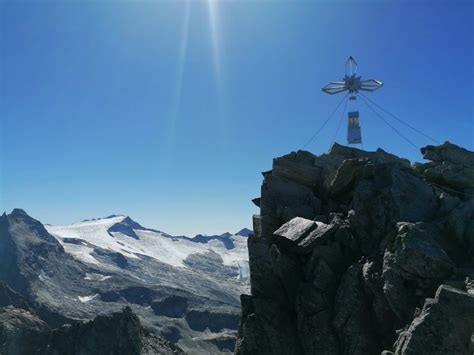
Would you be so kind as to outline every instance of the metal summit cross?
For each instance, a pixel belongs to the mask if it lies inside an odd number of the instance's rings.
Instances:
[[[348,129],[347,138],[348,144],[362,144],[361,131],[359,123],[359,112],[357,109],[356,99],[359,91],[365,91],[372,92],[380,88],[383,84],[381,81],[373,79],[365,80],[361,80],[361,76],[356,76],[357,70],[357,63],[351,55],[346,63],[346,74],[342,81],[331,82],[322,88],[322,91],[331,95],[347,91],[349,96],[348,125]]]

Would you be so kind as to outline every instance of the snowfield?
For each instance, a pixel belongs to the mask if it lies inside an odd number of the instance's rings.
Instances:
[[[69,225],[59,226],[45,225],[47,231],[58,240],[67,252],[77,259],[87,264],[100,265],[100,261],[94,256],[94,248],[100,248],[112,252],[120,253],[127,258],[138,259],[146,256],[175,267],[188,267],[183,260],[194,254],[205,254],[213,251],[221,257],[224,265],[234,266],[239,269],[239,280],[248,280],[249,272],[247,242],[247,237],[236,234],[226,236],[235,246],[228,250],[222,241],[217,239],[212,239],[205,243],[201,243],[185,237],[174,237],[162,232],[144,228],[140,229],[132,224],[132,229],[138,239],[121,232],[110,231],[111,228],[118,224],[124,224],[128,226],[128,221],[135,223],[125,216],[113,216],[105,218],[85,221]]]

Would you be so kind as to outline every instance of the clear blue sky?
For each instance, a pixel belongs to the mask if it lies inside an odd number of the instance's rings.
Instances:
[[[61,224],[116,213],[127,214],[145,225],[176,234],[219,233],[251,226],[251,214],[258,212],[249,200],[259,195],[262,171],[270,169],[272,158],[300,148],[332,110],[340,99],[323,94],[320,89],[327,81],[340,79],[344,73],[344,64],[350,54],[357,59],[361,76],[383,80],[386,86],[369,97],[431,136],[473,148],[474,135],[473,122],[474,87],[473,80],[473,42],[474,2],[460,0],[438,1],[280,1],[276,0],[232,1],[67,1],[0,1],[1,118],[1,211],[21,207],[45,223]],[[366,149],[382,148],[414,160],[421,160],[420,154],[380,121],[361,103],[361,122]],[[339,123],[336,116],[308,149],[318,154],[327,151]],[[431,142],[406,130],[407,136],[421,146]],[[345,127],[339,133],[337,141],[344,143]]]

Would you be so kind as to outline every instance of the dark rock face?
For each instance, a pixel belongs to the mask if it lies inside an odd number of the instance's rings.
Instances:
[[[174,327],[167,327],[162,331],[160,335],[165,339],[173,343],[177,343],[182,337],[178,329]],[[235,344],[235,339],[234,342]]]
[[[48,325],[32,313],[26,310],[10,306],[8,307],[0,308],[0,353],[3,354],[15,355],[42,354],[39,349],[43,348],[44,336],[49,330]]]
[[[261,196],[258,200],[262,212],[254,218],[254,235],[248,239],[250,265],[251,295],[241,295],[242,311],[236,354],[390,354],[473,354],[474,310],[474,193],[474,153],[447,142],[439,146],[422,148],[423,156],[433,162],[412,166],[409,161],[380,150],[372,153],[335,144],[328,154],[318,156],[300,151],[274,160],[272,171],[264,173]]]
[[[233,313],[214,311],[212,312],[208,310],[200,311],[202,310],[192,310],[187,312],[185,318],[192,330],[197,330],[202,331],[207,328],[214,332],[224,329],[235,329],[239,322],[239,316]]]
[[[446,142],[438,146],[427,146],[421,150],[425,159],[433,161],[430,163],[418,165],[417,167],[428,181],[442,185],[440,187],[456,189],[461,192],[470,193],[474,192],[474,159],[471,152],[448,142]]]
[[[94,252],[93,255],[97,257],[99,260],[102,256],[103,257],[107,258],[117,265],[117,266],[121,268],[125,268],[128,266],[128,262],[126,258],[122,253],[106,250],[99,248],[94,248]]]
[[[29,310],[30,308],[27,301],[19,294],[2,282],[0,280],[0,307],[13,306],[17,308],[26,309],[24,310]]]
[[[117,223],[112,226],[108,229],[109,235],[110,233],[113,237],[113,232],[119,232],[126,235],[130,237],[138,240],[139,238],[135,232],[135,229],[139,230],[143,230],[144,228],[139,224],[134,221],[129,217],[126,217],[124,220],[119,223]]]
[[[124,354],[170,354],[181,353],[177,347],[173,347],[154,336],[146,332],[141,326],[138,318],[133,313],[130,308],[126,308],[120,313],[115,313],[109,316],[99,316],[92,321],[85,323],[80,323],[67,327],[62,327],[50,333],[49,340],[48,351],[53,354],[67,354],[71,353],[82,354],[105,354],[109,353]]]
[[[471,338],[473,333],[474,325],[474,295],[462,291],[448,286],[443,285],[438,288],[434,299],[426,299],[425,303],[421,312],[401,334],[395,346],[395,354],[418,354],[422,353],[437,354],[472,354],[474,350],[474,345]]]
[[[150,289],[145,287],[129,287],[119,290],[109,291],[101,293],[100,296],[101,300],[108,302],[116,302],[122,298],[128,302],[133,304],[144,305],[149,305],[152,301],[154,296],[154,292]]]
[[[145,331],[136,315],[127,307],[121,312],[115,313],[108,316],[98,316],[93,320],[86,323],[78,323],[71,325],[65,325],[53,331],[35,315],[25,310],[9,307],[0,310],[0,353],[12,355],[28,355],[32,354],[53,355],[80,354],[86,355],[99,354],[128,354],[133,355],[156,354],[179,354],[183,352],[177,347],[172,345]]]
[[[13,289],[22,294],[26,294],[28,290],[29,279],[37,270],[42,268],[37,259],[47,259],[51,256],[54,257],[59,254],[64,254],[62,246],[49,234],[41,223],[31,218],[22,210],[18,209],[14,209],[12,213],[8,216],[4,214],[0,219],[0,280],[9,285]],[[11,234],[21,234],[25,237],[19,239],[10,238]],[[48,271],[52,272],[60,266],[49,265]],[[20,270],[20,265],[25,265],[24,270]]]
[[[252,235],[253,235],[253,231],[247,228],[244,228],[242,229],[235,234],[241,236],[245,237],[248,237]]]
[[[188,303],[187,298],[179,296],[173,296],[175,295],[164,298],[164,299],[160,301],[156,301],[151,304],[153,311],[156,315],[162,315],[168,317],[174,318],[178,318],[182,317],[186,314]]]
[[[216,240],[221,241],[224,245],[226,249],[233,249],[235,246],[232,240],[229,237],[232,235],[229,233],[225,233],[221,235],[207,236],[199,234],[192,238],[193,242],[204,243],[204,244],[210,242],[208,241]]]

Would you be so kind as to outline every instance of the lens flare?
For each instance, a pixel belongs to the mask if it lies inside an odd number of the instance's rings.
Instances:
[[[191,0],[185,0],[184,14],[181,26],[179,46],[177,61],[176,83],[172,94],[169,115],[169,124],[167,138],[167,142],[168,150],[172,150],[172,145],[174,144],[176,127],[179,118],[185,78],[185,71],[188,53],[188,49],[190,33],[190,23],[193,10],[192,6],[197,5]],[[226,129],[226,123],[224,111],[224,93],[223,76],[221,59],[221,33],[218,3],[218,0],[205,0],[205,3],[200,3],[206,5],[207,9],[209,24],[209,39],[211,47],[211,53],[216,92],[216,103],[218,118],[218,123],[220,130],[222,140],[225,141]]]
[[[208,13],[209,17],[209,22],[210,38],[212,50],[212,55],[215,74],[217,98],[217,107],[218,121],[220,132],[221,143],[224,144],[228,141],[227,136],[228,135],[227,128],[228,113],[226,112],[225,97],[225,85],[224,74],[222,68],[222,54],[221,37],[222,33],[221,22],[219,7],[219,0],[207,0]]]
[[[218,0],[207,0],[208,12],[209,16],[210,28],[210,35],[211,39],[213,60],[216,73],[217,80],[221,80],[221,69],[220,46],[220,30],[218,6]]]
[[[177,65],[176,82],[171,99],[170,116],[170,125],[168,129],[168,144],[172,144],[174,140],[176,123],[178,119],[183,87],[184,78],[184,74],[188,49],[189,33],[189,28],[191,13],[191,0],[186,0],[185,5],[183,21],[181,27],[179,51],[178,52]]]

